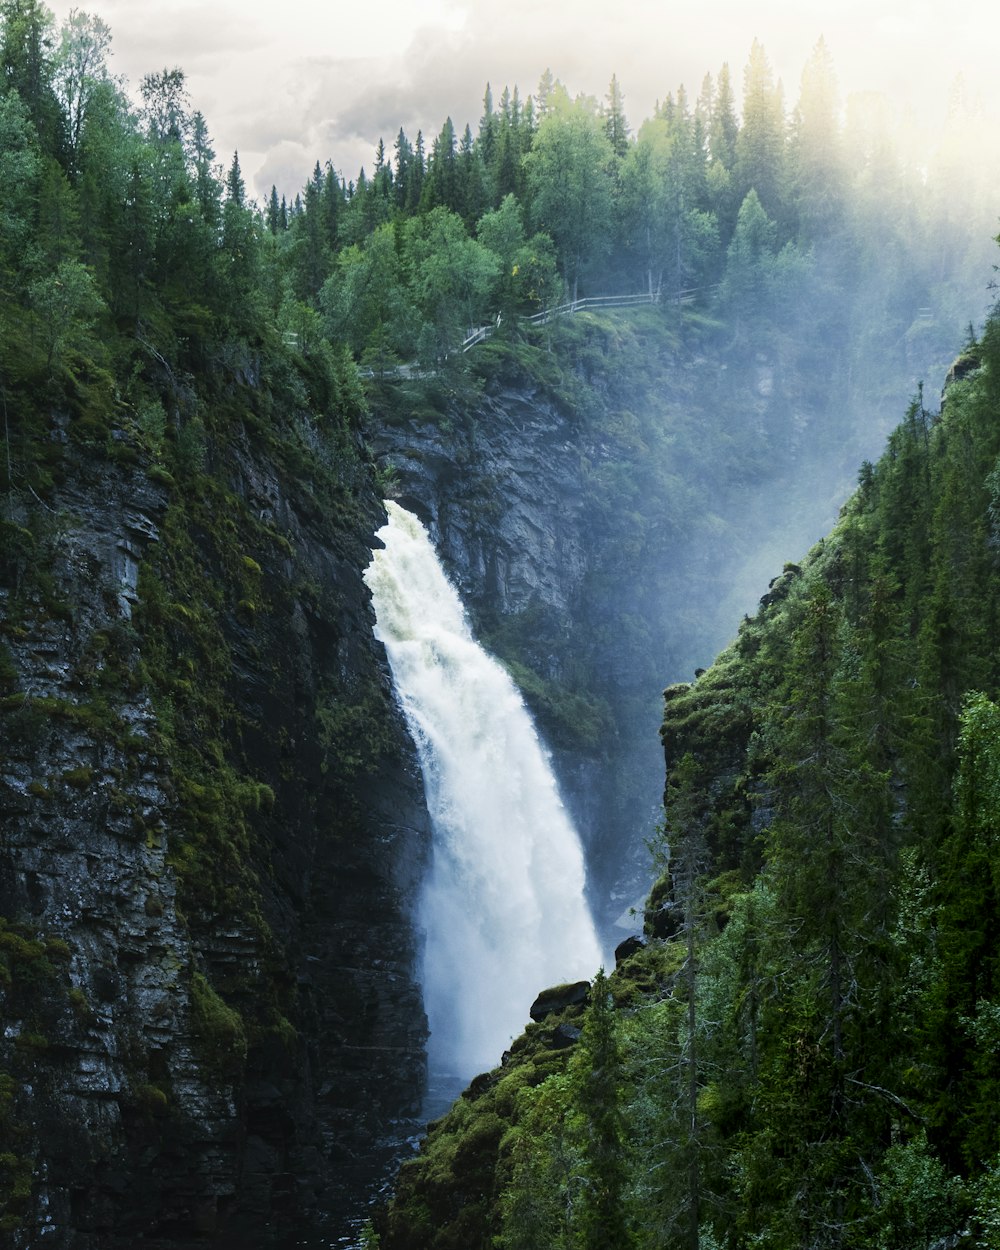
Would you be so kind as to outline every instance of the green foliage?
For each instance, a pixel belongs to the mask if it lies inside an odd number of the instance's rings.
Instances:
[[[361,1230],[360,1244],[361,1250],[380,1250],[381,1241],[370,1220],[366,1220]]]
[[[430,355],[425,347],[423,355],[429,364],[444,360],[466,329],[478,325],[487,312],[486,301],[500,269],[497,257],[480,243],[468,238],[461,220],[442,206],[437,208],[408,224],[405,231],[404,252],[411,288],[417,307],[430,334],[425,340],[430,346]]]
[[[324,772],[334,765],[343,776],[371,775],[394,743],[394,731],[389,719],[389,710],[381,691],[372,689],[362,693],[355,703],[341,697],[326,697],[318,705],[316,714],[319,744],[324,756],[323,764]]]
[[[578,1082],[575,1092],[574,1109],[582,1118],[581,1144],[583,1186],[577,1219],[581,1245],[587,1250],[599,1250],[607,1246],[625,1247],[630,1244],[624,1200],[628,1175],[625,1146],[626,1120],[621,1102],[622,1058],[617,1036],[616,1016],[611,1003],[603,968],[595,977],[590,996],[591,1005],[585,1022],[575,1065]]]
[[[987,1166],[974,1187],[974,1203],[977,1250],[996,1250],[1000,1245],[1000,1156],[996,1156]]]
[[[920,1132],[911,1141],[893,1144],[885,1153],[879,1178],[875,1206],[875,1233],[871,1244],[885,1250],[903,1250],[915,1246],[931,1246],[960,1232],[964,1222],[965,1188],[958,1178],[948,1176],[942,1164],[931,1152],[924,1133]]]
[[[191,112],[181,69],[146,76],[139,114],[107,71],[108,28],[75,11],[59,33],[38,0],[0,3],[0,491],[0,572],[9,595],[0,654],[0,708],[5,736],[32,751],[57,727],[136,752],[118,713],[126,698],[147,689],[157,712],[157,752],[179,803],[169,845],[183,919],[195,937],[237,917],[262,956],[230,979],[192,973],[191,1020],[207,1063],[234,1086],[258,1037],[292,1038],[294,1006],[266,915],[285,802],[301,800],[291,741],[267,743],[266,713],[239,712],[233,680],[250,672],[266,709],[294,685],[291,658],[266,674],[258,661],[280,630],[338,621],[336,597],[298,566],[293,538],[262,518],[242,453],[251,444],[299,515],[355,561],[373,476],[357,444],[367,404],[353,360],[371,368],[383,418],[391,383],[456,442],[475,433],[462,405],[524,374],[574,420],[593,525],[592,577],[603,604],[622,600],[623,569],[660,567],[654,556],[683,532],[692,569],[740,527],[744,485],[843,440],[815,388],[867,389],[875,402],[912,351],[932,361],[951,344],[954,295],[986,262],[964,237],[993,230],[993,205],[971,201],[958,170],[902,173],[883,135],[839,132],[830,60],[821,44],[810,59],[792,127],[762,46],[753,45],[739,121],[727,67],[693,107],[679,90],[632,137],[616,79],[605,111],[546,77],[535,101],[487,95],[477,136],[445,121],[428,154],[400,131],[393,165],[380,145],[373,178],[346,185],[318,163],[300,201],[261,212],[249,201],[236,155],[222,184],[203,118]],[[981,1246],[996,1246],[998,1111],[998,572],[1000,329],[995,321],[968,348],[939,420],[917,398],[877,467],[867,466],[837,529],[801,570],[786,572],[711,671],[670,692],[662,732],[672,766],[665,873],[650,909],[651,946],[599,987],[576,1048],[548,1020],[438,1126],[404,1179],[385,1245],[564,1247],[672,1244],[894,1246],[944,1237],[967,1217]],[[14,649],[37,625],[78,623],[53,574],[59,489],[72,471],[138,469],[168,494],[159,542],[144,563],[133,636],[94,635],[81,656],[73,701],[21,690]],[[495,641],[556,743],[598,752],[613,724],[601,662],[617,636],[622,654],[642,656],[624,704],[636,725],[668,662],[663,605],[694,635],[663,574],[649,572],[631,603],[573,648],[535,608],[491,626]],[[353,837],[355,785],[375,770],[391,739],[384,691],[331,686],[295,723],[332,798],[325,832]],[[61,993],[67,950],[0,920],[0,995],[24,1025],[9,1051],[25,1073],[57,1033],[59,1010],[86,1021],[87,1003]],[[0,1230],[13,1231],[31,1193],[31,1136],[20,1115],[20,1073],[0,1075]],[[554,304],[563,292],[659,292],[659,307],[529,328],[517,316]],[[789,391],[709,437],[702,412],[735,403],[729,378],[766,348],[767,383]],[[92,794],[99,769],[84,765],[28,784],[38,810],[64,785]],[[169,1113],[169,1092],[142,1080],[132,1090],[144,1116]],[[467,331],[502,316],[495,337],[470,358],[457,351]],[[401,380],[397,367],[418,357],[435,376]],[[725,489],[736,501],[728,516],[713,501]],[[478,500],[484,531],[496,500]]]
[[[603,991],[564,1071],[524,1090],[507,1112],[492,1197],[477,1209],[470,1245],[490,1234],[502,1247],[607,1245],[852,1246],[877,1248],[996,1243],[997,1061],[1000,1033],[997,950],[1000,793],[1000,679],[995,648],[1000,582],[992,514],[998,446],[998,340],[992,321],[976,349],[977,371],[948,387],[941,417],[931,419],[918,396],[878,465],[866,466],[835,530],[799,565],[787,566],[730,648],[693,682],[667,688],[663,729],[669,767],[661,877],[648,907],[649,944],[609,978],[612,1009]],[[402,1214],[424,1193],[418,1168],[401,1192]],[[496,648],[525,644],[507,626],[497,631]],[[456,1192],[439,1173],[436,1202]]]
[[[532,197],[532,221],[553,238],[562,261],[564,275],[575,300],[581,279],[591,276],[608,249],[612,206],[611,185],[605,173],[611,165],[612,149],[598,119],[582,100],[572,104],[566,99],[541,121],[526,162]]]
[[[513,660],[506,660],[506,665],[519,690],[546,732],[547,739],[557,745],[576,744],[592,750],[600,746],[608,726],[607,713],[597,700],[568,690],[563,682],[546,681],[525,665]]]
[[[241,1073],[247,1054],[247,1038],[243,1020],[238,1012],[226,1004],[201,972],[193,971],[190,981],[192,1026],[205,1063],[210,1068],[231,1081]]]
[[[75,261],[62,261],[52,274],[36,279],[28,289],[29,303],[38,320],[46,354],[46,364],[50,368],[64,350],[73,346],[86,347],[90,330],[99,313],[104,309],[104,303],[96,289],[92,276],[84,266]]]
[[[22,1228],[31,1208],[37,1171],[32,1094],[35,1089],[47,1087],[46,1053],[71,1026],[67,1008],[76,1008],[66,969],[72,953],[66,942],[0,916],[0,1016],[5,1022],[3,1044],[0,1050],[0,1232],[11,1235]]]

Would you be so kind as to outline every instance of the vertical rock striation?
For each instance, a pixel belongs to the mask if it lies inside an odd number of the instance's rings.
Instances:
[[[349,509],[323,476],[295,475],[243,427],[231,425],[226,443],[207,435],[208,467],[191,493],[135,455],[118,458],[66,440],[65,421],[54,415],[49,435],[60,463],[59,481],[44,502],[28,492],[6,500],[0,556],[0,1022],[0,1228],[18,1250],[41,1244],[74,1250],[136,1245],[269,1244],[307,1216],[328,1214],[335,1230],[378,1175],[383,1140],[399,1116],[420,1106],[426,1027],[415,973],[416,941],[409,910],[428,840],[419,770],[395,703],[361,575],[381,512],[359,473]]]

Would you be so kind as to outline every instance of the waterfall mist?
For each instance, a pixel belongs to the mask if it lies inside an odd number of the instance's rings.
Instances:
[[[374,599],[378,637],[386,647],[397,691],[418,750],[433,830],[433,859],[419,904],[419,920],[425,933],[422,982],[430,1028],[429,1067],[465,1078],[496,1065],[503,1049],[523,1028],[536,992],[554,983],[591,977],[603,959],[584,894],[584,863],[579,839],[559,796],[553,775],[524,702],[506,671],[473,640],[459,596],[445,576],[423,524],[399,505],[388,501],[389,523],[377,533],[383,544],[364,575]]]

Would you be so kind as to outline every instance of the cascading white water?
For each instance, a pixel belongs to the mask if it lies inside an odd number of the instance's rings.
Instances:
[[[419,753],[433,831],[433,861],[421,896],[419,917],[426,935],[423,966],[423,993],[431,1032],[430,1067],[465,1079],[495,1065],[511,1037],[521,1032],[537,991],[552,984],[591,977],[601,962],[601,951],[584,896],[584,864],[579,839],[560,799],[552,772],[523,701],[507,672],[473,640],[459,597],[444,574],[425,528],[412,514],[390,500],[388,524],[377,533],[386,546],[376,552],[364,578],[372,592],[377,621],[376,636],[385,644],[396,687]]]

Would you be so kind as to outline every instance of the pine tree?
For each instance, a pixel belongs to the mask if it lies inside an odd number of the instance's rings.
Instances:
[[[413,149],[401,126],[394,145],[395,162],[394,193],[397,208],[404,208],[408,201],[412,176],[412,167],[414,158]]]
[[[824,40],[820,38],[803,70],[799,100],[793,117],[789,158],[800,229],[808,237],[830,237],[842,214],[846,177],[837,112],[837,87],[833,63]]]
[[[712,109],[708,143],[711,160],[719,163],[728,170],[732,170],[735,163],[739,125],[735,108],[735,100],[728,63],[723,63],[718,75]]]
[[[734,174],[739,202],[751,191],[755,191],[764,210],[773,221],[783,220],[786,194],[785,155],[785,117],[781,87],[775,84],[771,68],[762,46],[755,38],[744,74],[743,123],[736,140]]]
[[[281,209],[275,185],[272,184],[271,192],[269,197],[266,215],[266,220],[269,231],[273,235],[278,235],[280,226],[280,217]]]
[[[322,231],[325,245],[332,253],[338,245],[340,223],[344,202],[343,188],[332,163],[328,161],[324,169],[322,189],[320,199],[320,211],[322,222]]]
[[[42,151],[57,159],[63,157],[65,141],[64,120],[54,88],[55,70],[53,16],[40,0],[1,0],[0,5],[0,91],[16,90],[22,99],[38,135]]]
[[[535,95],[537,119],[539,123],[547,116],[551,109],[557,92],[557,82],[554,78],[551,69],[547,67],[541,77]]]
[[[226,177],[226,203],[240,209],[245,206],[246,194],[237,152],[235,152]]]
[[[629,129],[624,110],[624,98],[617,77],[613,74],[606,99],[606,106],[604,112],[606,133],[613,152],[620,159],[626,155],[629,145]]]
[[[622,1078],[621,1056],[617,1039],[615,1016],[604,971],[600,969],[592,985],[588,1015],[580,1042],[576,1104],[583,1118],[583,1168],[585,1185],[578,1223],[581,1247],[585,1250],[624,1250],[632,1243],[626,1221],[624,1197],[627,1181],[625,1154],[625,1129],[622,1112],[620,1089]]]
[[[405,206],[408,212],[414,212],[422,200],[425,175],[425,151],[422,131],[418,129],[414,147],[410,178],[408,186]]]
[[[683,1204],[687,1217],[678,1221],[681,1242],[691,1250],[698,1250],[702,1211],[702,1150],[706,1131],[699,1105],[702,1083],[698,1012],[699,1000],[698,978],[701,949],[706,937],[706,908],[704,886],[710,860],[704,833],[703,801],[696,787],[693,758],[686,756],[671,771],[666,792],[665,829],[672,897],[681,917],[678,939],[683,942],[684,960],[680,975],[685,1013],[678,1079],[682,1106],[680,1156],[685,1161],[686,1187]]]
[[[216,226],[220,219],[220,197],[218,183],[214,173],[215,152],[208,135],[207,123],[200,111],[194,114],[191,120],[191,159],[194,175],[194,193],[204,221],[212,226]]]
[[[460,194],[462,216],[470,228],[475,224],[486,210],[489,203],[486,188],[485,172],[472,135],[471,127],[467,124],[458,148],[457,171]]]
[[[454,211],[459,211],[461,207],[457,162],[456,139],[452,118],[448,117],[433,144],[428,164],[426,178],[423,185],[420,202],[421,211],[427,212],[436,207],[442,206]]]

